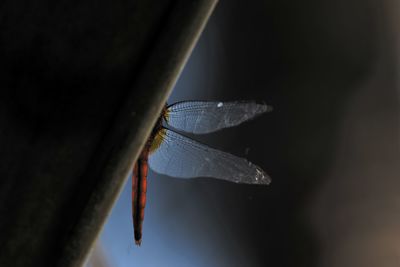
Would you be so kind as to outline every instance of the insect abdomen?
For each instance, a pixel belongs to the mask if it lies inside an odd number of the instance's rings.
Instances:
[[[142,232],[142,228],[144,217],[144,212],[146,201],[147,184],[148,164],[148,149],[144,149],[141,154],[137,162],[134,167],[132,178],[132,208],[134,229],[134,233],[135,243],[139,246],[141,244]]]

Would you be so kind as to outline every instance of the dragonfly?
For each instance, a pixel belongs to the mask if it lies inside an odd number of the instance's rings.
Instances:
[[[272,107],[264,103],[249,101],[220,102],[215,101],[182,101],[164,107],[161,114],[137,160],[134,165],[132,175],[132,212],[135,243],[140,246],[142,239],[142,227],[144,219],[144,212],[146,200],[148,166],[157,173],[178,178],[188,178],[209,177],[237,183],[268,185],[271,181],[270,177],[258,166],[245,159],[210,147],[185,136],[182,132],[190,134],[206,134],[230,127],[236,126],[261,114],[271,111]]]

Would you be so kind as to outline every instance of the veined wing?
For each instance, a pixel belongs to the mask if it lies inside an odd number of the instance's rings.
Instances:
[[[174,177],[182,178],[211,177],[237,183],[258,184],[269,184],[271,180],[269,176],[259,167],[243,158],[238,157],[209,147],[179,134],[173,131],[163,128],[159,132],[155,138],[149,159],[150,167],[156,172]]]
[[[272,110],[272,107],[264,104],[248,101],[224,102],[192,101],[185,101],[176,103],[168,107],[166,115],[167,124],[173,128],[189,133],[202,134],[213,132],[221,129],[238,125],[258,115]]]

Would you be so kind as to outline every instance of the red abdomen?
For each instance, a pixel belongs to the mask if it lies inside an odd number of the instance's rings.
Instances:
[[[144,212],[146,201],[147,182],[148,162],[149,148],[144,148],[141,154],[134,167],[132,177],[132,213],[133,217],[134,233],[135,242],[137,245],[141,245],[142,231],[142,226],[144,218]]]

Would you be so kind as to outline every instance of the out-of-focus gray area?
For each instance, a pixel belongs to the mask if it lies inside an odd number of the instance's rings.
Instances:
[[[399,261],[400,227],[399,204],[400,179],[399,122],[399,32],[398,23],[399,5],[393,1],[260,1],[246,2],[237,0],[220,2],[184,71],[169,102],[191,99],[226,100],[250,99],[263,100],[274,106],[274,111],[244,125],[199,139],[215,147],[246,157],[266,170],[273,179],[269,187],[233,184],[210,179],[179,180],[149,173],[148,195],[142,247],[134,247],[130,213],[130,183],[125,189],[113,212],[101,238],[107,258],[116,266],[317,266],[337,267],[397,266]]]

